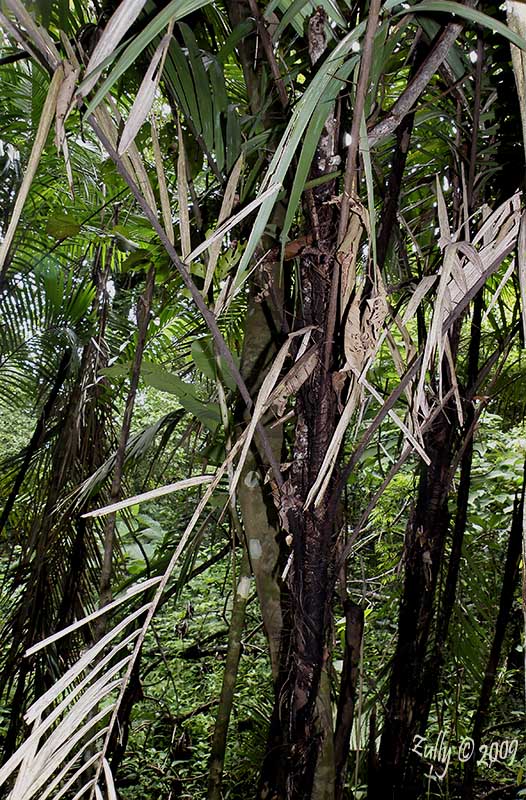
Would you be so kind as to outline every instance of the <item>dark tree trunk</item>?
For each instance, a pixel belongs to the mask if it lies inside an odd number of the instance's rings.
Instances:
[[[335,800],[343,800],[351,733],[354,720],[356,690],[359,674],[360,654],[363,634],[364,620],[364,612],[362,607],[347,599],[344,609],[346,620],[345,645],[340,692],[338,703],[334,741],[336,781],[335,794]]]
[[[436,585],[449,523],[448,500],[454,431],[450,420],[455,416],[454,408],[448,407],[437,419],[425,439],[425,448],[431,460],[429,467],[422,467],[417,502],[407,528],[404,551],[405,578],[399,615],[398,638],[392,666],[390,689],[379,754],[379,771],[371,777],[369,795],[374,800],[381,796],[387,800],[408,800],[419,797],[418,783],[411,779],[408,769],[408,759],[414,735],[418,730],[428,694],[424,678],[424,671],[433,616]]]
[[[280,669],[268,747],[261,775],[259,797],[286,798],[290,800],[308,800],[312,795],[315,774],[323,737],[331,734],[320,725],[317,708],[322,671],[330,650],[330,612],[332,596],[331,552],[335,537],[335,515],[324,500],[315,508],[304,509],[305,502],[318,474],[338,422],[338,409],[330,373],[335,367],[336,346],[327,337],[332,281],[337,279],[335,260],[337,240],[337,212],[331,200],[336,190],[335,181],[330,181],[308,192],[305,210],[311,224],[313,244],[303,250],[300,260],[302,305],[296,327],[314,326],[311,342],[318,345],[320,357],[314,371],[298,392],[296,404],[296,430],[290,475],[282,491],[282,511],[286,511],[292,543],[293,558],[289,576],[290,598],[284,616]],[[334,110],[328,108],[328,117],[314,160],[311,176],[315,178],[331,171],[337,148],[337,122]],[[318,9],[309,21],[309,45],[313,63],[325,51],[324,13]],[[322,355],[330,352],[327,371]]]
[[[472,399],[477,382],[481,337],[481,324],[483,304],[482,292],[475,298],[471,326],[468,359],[468,368],[464,431],[465,431],[464,451],[461,460],[455,517],[446,576],[441,590],[433,649],[426,666],[424,683],[427,687],[427,696],[423,702],[423,708],[420,723],[420,734],[424,735],[433,699],[438,689],[444,660],[444,653],[456,598],[464,536],[467,523],[473,453],[473,427],[475,419],[475,411]]]

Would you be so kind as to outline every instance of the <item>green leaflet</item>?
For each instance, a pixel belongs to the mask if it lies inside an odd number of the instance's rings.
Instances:
[[[289,123],[277,148],[261,187],[260,191],[264,191],[272,184],[282,184],[297,149],[304,135],[306,129],[317,108],[326,104],[327,95],[333,88],[334,75],[341,66],[353,43],[363,34],[366,24],[365,19],[338,44],[334,50],[321,65],[304,94],[294,109]],[[239,289],[247,278],[249,271],[249,265],[256,248],[263,234],[276,200],[276,196],[271,196],[263,202],[254,223],[245,252],[241,260],[234,282],[234,288]]]
[[[212,341],[210,337],[204,337],[193,342],[191,346],[191,352],[192,358],[196,366],[203,376],[209,380],[214,381],[219,377],[229,390],[230,388],[233,392],[236,388],[236,384],[226,366],[223,358],[219,358],[219,376],[218,375],[218,366],[213,347]]]
[[[146,384],[160,390],[176,395],[182,406],[213,433],[221,423],[220,409],[218,403],[206,403],[198,397],[195,386],[184,381],[176,375],[151,362],[143,362],[141,369],[141,376]]]
[[[348,60],[338,72],[338,76],[332,80],[323,104],[318,105],[308,125],[296,171],[281,235],[282,255],[288,239],[288,235],[302,194],[306,187],[306,183],[311,165],[327,115],[332,103],[336,98],[345,80],[358,60],[358,56]]]

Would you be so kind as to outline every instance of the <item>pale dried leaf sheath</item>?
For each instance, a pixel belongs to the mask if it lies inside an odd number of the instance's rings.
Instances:
[[[172,36],[173,22],[171,22],[168,31],[157,48],[140,86],[126,122],[119,143],[118,152],[120,156],[127,150],[150,113],[155,97],[165,60]]]
[[[137,182],[148,205],[153,212],[157,213],[156,201],[153,192],[143,160],[134,141],[129,145],[128,151],[123,157],[123,161],[128,171],[135,175]],[[107,109],[100,104],[96,110],[95,116],[98,122],[100,119],[100,114],[104,114],[107,120],[106,125],[110,135],[106,134],[114,147],[117,142],[117,127],[121,125],[122,120],[121,116],[113,97],[109,93],[107,100],[117,121],[117,125],[111,117]]]
[[[76,82],[79,73],[79,69],[74,67],[69,61],[63,61],[64,78],[59,90],[56,105],[55,136],[55,143],[58,151],[62,148],[65,137],[65,123],[71,109],[71,103]]]
[[[454,245],[450,244],[446,247],[443,265],[434,306],[432,321],[428,333],[425,346],[416,397],[416,408],[422,410],[427,415],[428,408],[424,390],[426,373],[435,349],[443,347],[443,336],[449,335],[442,333],[444,318],[444,307],[446,303],[446,295],[451,274],[453,260],[457,257]]]
[[[102,615],[107,613],[132,597],[159,583],[160,577],[156,577],[136,585],[102,608],[81,618],[67,627],[55,633],[34,645],[25,652],[25,657],[29,657],[53,642],[69,634]]]
[[[179,222],[181,242],[181,251],[184,262],[190,254],[191,250],[190,220],[189,216],[188,197],[187,161],[184,144],[184,140],[179,118],[177,119],[178,136],[177,182],[178,191],[179,209]]]
[[[90,647],[68,671],[27,710],[25,718],[29,723],[37,717],[67,689],[97,657],[126,627],[149,608],[149,604],[146,604],[130,614],[94,645]],[[4,779],[4,771],[7,764],[0,770],[0,786]]]
[[[425,295],[438,279],[438,275],[425,276],[416,287],[408,303],[402,319],[402,324],[406,325],[409,320],[411,320]]]
[[[98,666],[81,681],[81,688],[74,686],[72,690],[61,703],[48,714],[44,720],[34,727],[28,742],[39,741],[46,737],[38,756],[40,764],[44,762],[54,746],[60,746],[62,737],[66,726],[71,727],[71,720],[85,718],[99,702],[114,691],[116,682],[115,677],[122,674],[132,655],[127,653],[126,657],[109,666],[105,658],[105,670],[99,670]],[[92,682],[93,676],[102,672],[99,678]],[[115,655],[115,651],[111,650],[112,659]],[[54,724],[60,719],[59,725]],[[52,729],[51,736],[47,733]],[[52,741],[54,736],[54,745]]]
[[[515,260],[512,260],[497,288],[492,297],[490,302],[487,307],[482,318],[482,323],[485,322],[491,313],[504,287],[514,273],[516,266]],[[522,305],[524,310],[524,300],[522,300]]]
[[[382,405],[383,399],[374,388],[367,381],[363,375],[359,376],[360,372],[356,371],[356,378],[346,405],[343,411],[328,448],[325,457],[315,481],[309,492],[304,507],[308,508],[313,502],[315,508],[319,506],[327,489],[338,455],[344,437],[348,426],[360,399],[360,384],[364,386],[375,398]],[[394,411],[390,410],[389,415],[402,431],[408,440],[421,456],[426,464],[430,463],[429,458],[420,444],[407,427]]]
[[[519,277],[522,312],[522,318],[525,342],[526,340],[526,212],[524,212],[521,218],[519,233],[517,252],[518,271]]]
[[[24,176],[14,207],[12,216],[3,241],[0,246],[0,272],[4,273],[4,265],[10,248],[28,195],[40,161],[41,156],[45,146],[55,113],[59,91],[64,77],[64,71],[61,64],[56,70],[51,81],[28,163]]]
[[[34,49],[22,34],[18,27],[6,16],[0,11],[0,30],[2,30],[4,34],[9,36],[20,45],[23,50],[30,54],[34,61],[38,63],[40,59],[37,54],[38,50]]]
[[[117,795],[110,766],[106,758],[103,758],[103,767],[108,797],[108,800],[117,800]]]
[[[438,175],[436,177],[436,183],[437,205],[439,226],[440,232],[439,247],[443,248],[453,241],[449,224],[446,205]]]
[[[158,180],[160,200],[164,226],[167,237],[171,244],[173,245],[175,241],[170,199],[168,192],[165,174],[163,167],[163,161],[155,121],[152,114],[151,123],[151,131],[153,150]]]
[[[312,373],[318,361],[318,346],[316,345],[297,359],[283,380],[275,388],[270,399],[270,403],[275,409],[278,416],[283,415],[288,398],[295,395]]]
[[[86,68],[86,73],[89,77],[84,81],[80,95],[85,96],[95,84],[101,71],[96,69],[115,49],[123,37],[129,30],[145,4],[146,0],[123,0],[110,19],[99,41],[95,47]]]
[[[16,795],[17,791],[20,794],[29,784],[31,773],[30,766],[35,758],[38,750],[39,739],[35,737],[33,740],[28,743],[23,759],[12,794]],[[38,727],[40,720],[40,715],[35,721],[35,728]]]
[[[227,184],[218,219],[218,227],[227,220],[231,213],[234,206],[237,188],[244,161],[242,154],[236,162],[233,168]],[[203,294],[205,297],[212,282],[213,276],[220,252],[222,242],[221,238],[217,238],[210,246],[209,253],[209,257],[203,290]]]
[[[337,254],[338,260],[341,266],[341,278],[340,301],[341,314],[344,315],[347,309],[350,298],[356,282],[356,265],[360,244],[364,231],[368,230],[368,220],[367,213],[357,201],[355,201],[351,210],[349,222],[345,236]]]
[[[216,242],[221,240],[228,231],[229,231],[267,199],[278,192],[281,187],[281,184],[272,184],[263,192],[240,211],[218,227],[215,232],[191,252],[186,260],[186,264],[190,264],[193,261],[203,252],[209,248]],[[259,264],[263,260],[264,256],[258,263]]]
[[[53,800],[60,800],[74,785],[78,783],[80,776],[90,768],[100,757],[100,753],[98,751],[86,761],[67,781],[56,795],[54,795]],[[47,790],[46,791],[39,800],[45,800],[49,794]],[[91,785],[92,781],[88,783]],[[86,789],[88,785],[83,788]],[[92,743],[90,740],[90,746]]]
[[[214,475],[206,475],[196,476],[173,483],[123,500],[107,506],[87,513],[81,516],[86,518],[106,515],[128,507],[178,491],[205,483],[209,483],[214,479]]]
[[[272,399],[273,391],[282,369],[292,343],[292,339],[301,336],[308,335],[313,327],[306,327],[290,334],[276,356],[269,371],[264,380],[259,391],[252,413],[252,417],[249,425],[245,432],[246,436],[244,440],[243,448],[237,466],[236,471],[231,482],[230,493],[232,497],[239,480],[255,431],[258,422],[273,401]]]
[[[54,752],[51,758],[47,758],[44,765],[40,764],[40,759],[37,755],[36,763],[32,764],[28,772],[30,784],[25,787],[22,794],[18,793],[15,788],[7,800],[30,800],[48,780],[73,749],[85,738],[87,733],[112,711],[113,705],[108,705],[92,717],[72,734],[64,731],[64,743],[62,747]],[[73,720],[73,732],[77,727],[77,720]],[[100,738],[99,731],[95,738]]]
[[[58,151],[62,150],[64,158],[65,166],[71,198],[74,197],[73,177],[69,154],[69,150],[65,130],[65,123],[72,108],[72,100],[77,80],[80,70],[68,61],[63,61],[63,67],[65,76],[58,95],[56,109],[55,132],[55,143]]]
[[[526,54],[524,51],[512,44],[511,49],[512,62],[517,88],[521,116],[523,137],[523,144],[526,153]],[[508,26],[513,31],[524,37],[526,34],[526,7],[524,3],[519,0],[509,0],[506,4]]]
[[[117,721],[118,711],[121,703],[136,660],[140,652],[148,629],[169,579],[207,503],[220,482],[229,465],[237,455],[242,445],[246,432],[236,441],[226,459],[216,472],[214,479],[203,495],[190,520],[168,565],[147,613],[146,619],[140,631],[132,656],[122,682],[122,687],[110,720],[101,756],[105,756],[113,729]],[[94,781],[98,780],[102,767],[100,761]]]
[[[454,361],[449,338],[446,338],[445,343],[445,352],[450,372],[452,387],[455,399],[455,403],[460,427],[464,425],[464,420],[461,400],[459,390]],[[442,402],[443,398],[441,398]]]

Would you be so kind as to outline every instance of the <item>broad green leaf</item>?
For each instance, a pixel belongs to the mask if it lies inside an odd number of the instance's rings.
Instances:
[[[49,217],[46,227],[46,232],[50,235],[60,240],[68,237],[77,235],[81,229],[81,225],[72,216],[57,214],[50,218]]]
[[[295,173],[293,185],[291,190],[285,219],[280,237],[282,244],[282,253],[287,242],[289,232],[295,216],[301,196],[306,186],[307,179],[314,155],[328,114],[344,82],[357,62],[359,57],[355,57],[348,60],[338,72],[338,76],[334,78],[327,92],[326,102],[317,106],[306,131],[301,152]],[[323,178],[317,182],[323,182]]]
[[[138,249],[130,254],[121,264],[121,271],[123,272],[144,271],[150,267],[152,260],[152,256],[149,250],[143,249]]]
[[[191,346],[191,351],[192,357],[198,369],[208,380],[216,380],[216,366],[213,347],[210,337],[206,337],[193,342]]]
[[[191,348],[191,354],[195,364],[204,377],[215,382],[219,372],[219,376],[226,386],[233,391],[236,389],[236,384],[229,371],[222,357],[219,358],[219,364],[216,358],[211,338],[204,337],[193,342]],[[233,354],[234,360],[239,368],[239,358]]]
[[[186,23],[181,23],[179,27],[183,36],[188,52],[187,57],[190,63],[198,106],[199,118],[201,122],[201,129],[205,143],[209,152],[213,152],[214,140],[214,129],[213,108],[209,82],[207,73],[204,68],[202,55],[192,31]]]
[[[345,58],[351,50],[353,43],[359,40],[365,29],[366,21],[365,19],[339,43],[321,65],[304,93],[292,112],[289,123],[277,148],[259,192],[265,191],[272,182],[282,184],[307,127],[317,108],[326,102],[327,93],[331,91],[335,74],[343,64]],[[237,291],[247,277],[250,262],[262,236],[276,201],[276,197],[269,197],[262,204],[253,226],[245,252],[241,260],[235,279],[234,286]]]
[[[176,375],[151,362],[144,362],[141,368],[141,376],[146,384],[158,389],[175,395],[183,407],[211,431],[214,432],[221,423],[220,409],[218,403],[208,403],[201,400],[198,396],[195,386],[184,381]]]

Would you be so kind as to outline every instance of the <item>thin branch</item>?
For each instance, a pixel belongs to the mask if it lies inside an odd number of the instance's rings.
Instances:
[[[129,437],[133,412],[138,386],[143,355],[145,346],[155,281],[155,272],[153,266],[148,273],[144,291],[138,302],[138,335],[135,355],[130,383],[120,435],[119,446],[116,454],[114,471],[111,488],[110,503],[116,503],[121,496],[122,478],[126,455],[126,449]],[[101,608],[111,602],[112,596],[111,586],[116,520],[116,512],[109,514],[105,525],[103,559],[100,582],[100,594],[99,603]],[[99,620],[96,631],[96,639],[101,638],[105,631],[107,616],[103,615]]]
[[[256,0],[248,0],[251,11],[255,19],[259,36],[272,76],[281,105],[285,108],[289,105],[289,99],[287,93],[276,59],[273,48],[271,37],[262,17],[258,6]]]
[[[0,66],[4,66],[13,63],[30,58],[32,57],[30,52],[23,50],[11,54],[0,59]]]

